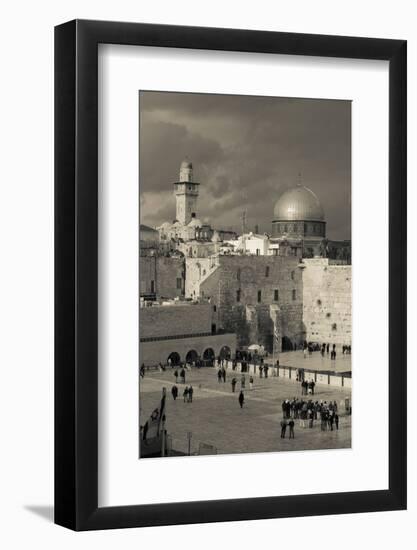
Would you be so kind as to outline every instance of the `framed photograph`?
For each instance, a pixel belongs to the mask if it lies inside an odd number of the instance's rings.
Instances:
[[[55,523],[76,530],[85,530],[394,510],[406,508],[406,41],[396,40],[76,20],[55,28],[55,306]]]

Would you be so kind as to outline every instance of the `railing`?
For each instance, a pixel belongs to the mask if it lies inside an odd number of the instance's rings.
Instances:
[[[150,342],[155,341],[172,340],[192,338],[212,336],[230,334],[234,334],[236,333],[220,330],[214,332],[207,332],[187,334],[172,335],[162,336],[150,337],[140,338],[140,342]]]

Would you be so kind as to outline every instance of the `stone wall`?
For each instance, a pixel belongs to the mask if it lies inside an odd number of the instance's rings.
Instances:
[[[196,299],[205,295],[200,296],[200,286],[203,280],[212,274],[218,268],[217,258],[185,258],[185,298]]]
[[[141,256],[139,264],[140,295],[155,293],[157,298],[174,298],[183,296],[185,279],[184,272],[184,258],[159,256]]]
[[[202,357],[205,350],[212,349],[216,357],[219,355],[220,351],[224,346],[228,347],[234,356],[236,349],[236,334],[212,334],[214,335],[176,339],[175,338],[157,341],[141,342],[139,345],[140,365],[151,366],[156,365],[160,362],[167,365],[167,360],[171,353],[178,353],[182,362],[184,362],[188,352],[195,350],[198,356]]]
[[[306,331],[306,339],[310,341],[340,345],[351,345],[351,265],[345,266],[329,265],[329,259],[305,259],[303,273],[303,318]]]
[[[274,327],[273,315],[271,317],[271,306],[280,305],[282,337],[292,342],[302,343],[304,336],[304,329],[302,319],[302,275],[297,257],[265,256],[219,256],[217,268],[198,283],[194,282],[194,289],[198,289],[199,295],[210,299],[211,303],[216,306],[216,325],[223,330],[236,332],[239,347],[256,343],[264,345],[268,351],[272,351]]]
[[[155,305],[140,308],[139,313],[139,322],[140,338],[156,338],[198,334],[205,333],[211,333],[212,329],[212,307],[209,303],[199,304],[189,304]]]

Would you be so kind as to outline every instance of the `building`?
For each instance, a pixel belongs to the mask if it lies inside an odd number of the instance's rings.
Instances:
[[[277,245],[284,241],[288,243],[302,243],[303,250],[302,254],[304,258],[321,257],[328,257],[350,263],[351,259],[351,241],[331,241],[327,239],[325,215],[322,205],[315,193],[307,187],[299,184],[283,193],[276,202],[273,213],[271,245]]]
[[[221,241],[228,239],[236,238],[236,233],[230,230],[223,229],[215,230],[208,223],[204,223],[197,217],[197,213],[199,190],[200,183],[194,180],[192,163],[185,159],[180,166],[179,177],[178,181],[174,182],[174,191],[176,202],[176,217],[173,223],[165,222],[157,228],[161,243],[173,241],[179,244],[184,242],[195,241],[202,243],[212,243],[213,236]]]
[[[155,254],[151,255],[140,255],[139,270],[140,300],[180,299],[184,296],[185,284],[184,257],[177,255],[173,255],[169,256]]]
[[[286,256],[221,255],[210,258],[186,258],[185,297],[194,301],[207,300],[214,306],[212,323],[216,330],[236,332],[238,348],[257,343],[263,345],[268,352],[277,352],[300,348],[305,341],[341,345],[351,345],[351,265],[336,265],[326,258],[300,259],[292,255]]]
[[[159,245],[159,232],[151,227],[141,224],[140,225],[140,230],[139,234],[140,244],[140,250],[142,255],[143,255],[150,251],[158,249]]]
[[[238,238],[236,234],[214,229],[197,218],[199,183],[193,181],[193,167],[189,161],[184,161],[180,168],[179,180],[173,184],[176,201],[176,220],[171,224],[166,222],[155,230],[141,225],[140,289],[141,305],[148,305],[152,299],[154,306],[141,308],[140,330],[142,361],[147,362],[185,361],[196,357],[209,361],[212,356],[254,344],[261,344],[270,353],[302,347],[305,341],[343,345],[351,345],[351,286],[350,241],[332,241],[327,239],[325,214],[318,197],[307,187],[299,185],[284,192],[275,204],[272,234],[246,233]]]
[[[236,336],[232,330],[229,334],[225,331],[219,332],[214,322],[214,310],[212,305],[208,302],[197,303],[173,301],[155,305],[144,305],[140,309],[139,317],[140,335],[140,364],[150,365],[167,364],[168,360],[174,365],[184,362],[192,363],[200,359],[205,364],[211,365],[215,357],[230,357],[234,355],[236,350]]]
[[[238,347],[247,346],[255,343],[263,345],[271,353],[274,347],[274,331],[277,339],[277,351],[291,349],[302,344],[305,338],[305,329],[303,323],[303,309],[302,272],[299,268],[299,259],[293,256],[220,255],[210,258],[186,258],[186,270],[185,297],[194,300],[209,300],[213,307],[213,324],[219,330],[236,332]]]

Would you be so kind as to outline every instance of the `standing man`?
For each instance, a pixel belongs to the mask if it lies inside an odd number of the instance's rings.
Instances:
[[[175,385],[173,385],[171,390],[172,396],[174,400],[175,401],[178,395],[178,387]]]
[[[253,388],[254,379],[253,376],[250,376],[249,382],[250,388],[251,391]]]
[[[190,385],[188,391],[188,402],[192,403],[193,401],[193,390],[194,392],[192,385]]]
[[[293,439],[295,438],[294,429],[294,420],[292,419],[288,422],[289,430],[289,439]],[[285,438],[285,434],[284,432],[284,436]]]
[[[286,431],[287,425],[288,424],[286,419],[284,417],[281,421],[281,438],[285,438]]]
[[[242,389],[239,394],[238,400],[239,402],[240,408],[243,408],[244,400],[244,395]]]
[[[236,378],[234,377],[233,377],[231,382],[232,388],[232,393],[235,393],[235,389],[237,382]]]

